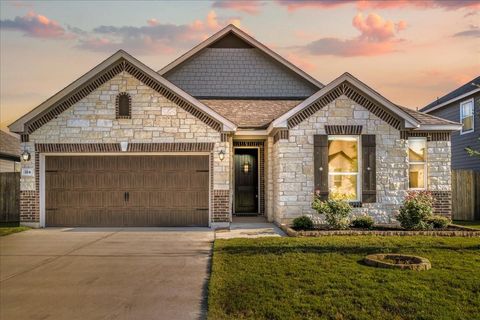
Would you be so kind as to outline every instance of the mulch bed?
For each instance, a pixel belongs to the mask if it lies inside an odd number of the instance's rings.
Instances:
[[[380,226],[375,226],[372,230],[364,229],[355,229],[353,228],[345,230],[333,230],[329,229],[325,226],[320,226],[316,229],[312,230],[296,230],[286,225],[281,225],[280,227],[289,237],[316,237],[338,235],[367,235],[390,236],[417,236],[421,235],[428,236],[438,236],[461,237],[480,237],[480,230],[452,224],[445,229],[438,230],[416,231],[405,230],[398,227]]]

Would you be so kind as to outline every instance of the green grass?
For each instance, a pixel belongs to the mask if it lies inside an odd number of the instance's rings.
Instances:
[[[208,319],[404,319],[480,319],[480,238],[438,237],[413,237],[332,236],[319,238],[271,238],[219,240],[215,241],[211,280],[209,284]],[[432,270],[420,272],[374,268],[363,265],[361,261],[366,254],[398,252],[426,257],[432,262]]]
[[[471,228],[480,229],[480,221],[466,221],[454,220],[453,223],[459,225],[466,226]]]
[[[19,227],[0,227],[0,237],[15,233],[21,232],[30,229],[29,227],[17,226]]]

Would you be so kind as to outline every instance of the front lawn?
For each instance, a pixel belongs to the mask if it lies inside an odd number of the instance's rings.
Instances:
[[[351,236],[330,236],[318,238],[270,238],[219,240],[215,241],[211,280],[209,284],[208,319],[437,319],[480,319],[480,238],[408,236],[401,237]],[[381,252],[397,252],[423,256],[432,262],[432,270],[419,272],[374,268],[363,265],[361,261],[366,254]]]
[[[26,230],[30,229],[29,227],[19,226],[17,227],[0,227],[0,237],[3,236],[9,235],[9,234],[21,232]]]
[[[474,221],[464,221],[456,220],[452,222],[455,224],[460,225],[472,228],[479,229],[480,229],[480,220]]]

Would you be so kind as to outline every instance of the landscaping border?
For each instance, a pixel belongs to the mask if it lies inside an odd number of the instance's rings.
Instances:
[[[433,236],[456,237],[480,237],[480,231],[472,228],[467,228],[456,225],[451,225],[460,228],[464,230],[440,230],[420,231],[398,230],[326,230],[297,231],[284,224],[279,227],[290,237],[311,237],[334,236],[338,235],[351,236],[365,235],[388,236]]]

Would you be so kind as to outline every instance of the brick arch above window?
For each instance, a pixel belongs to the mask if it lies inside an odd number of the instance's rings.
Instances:
[[[120,92],[116,97],[116,118],[119,119],[131,119],[131,108],[132,100],[131,95],[125,92]]]

